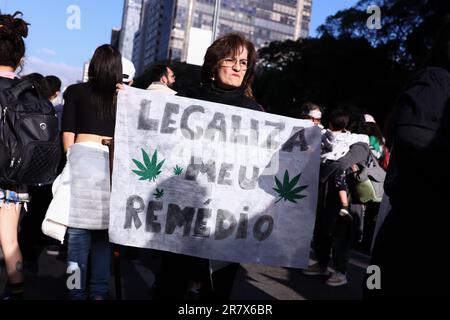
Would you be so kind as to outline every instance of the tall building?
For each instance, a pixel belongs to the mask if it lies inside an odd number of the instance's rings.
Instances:
[[[120,30],[121,29],[113,28],[111,34],[111,43],[110,43],[114,48],[118,50],[119,48]]]
[[[214,16],[215,0],[147,0],[140,30],[135,34],[133,58],[145,57],[139,61],[144,61],[138,69],[140,73],[148,64],[158,60],[174,60],[187,61],[191,51],[197,51],[205,47],[205,40],[208,36],[207,30],[212,35]],[[283,41],[289,39],[304,38],[308,36],[311,17],[312,0],[221,0],[219,14],[217,36],[234,31],[241,33],[254,43],[258,49],[273,41]],[[172,11],[172,16],[168,13]]]
[[[174,17],[175,1],[171,0],[146,0],[143,9],[140,27],[134,36],[132,60],[136,68],[138,75],[155,61],[168,59],[169,55],[169,48],[173,17]]]
[[[122,25],[119,36],[118,44],[118,48],[122,55],[124,57],[131,60],[132,58],[134,37],[136,32],[140,27],[143,8],[145,0],[125,0],[122,21]]]
[[[90,60],[85,62],[84,61],[83,68],[82,82],[88,82],[89,79],[88,74],[90,62]]]

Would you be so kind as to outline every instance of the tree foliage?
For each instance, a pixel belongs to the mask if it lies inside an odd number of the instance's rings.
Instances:
[[[264,105],[269,112],[296,117],[302,102],[312,101],[331,109],[340,104],[348,103],[357,105],[366,110],[378,115],[385,114],[395,100],[395,95],[405,81],[406,71],[400,67],[391,65],[386,52],[383,48],[373,48],[365,38],[349,38],[337,39],[330,37],[323,37],[319,39],[310,39],[291,42],[272,43],[270,47],[265,48],[260,51],[261,62],[262,66],[254,83],[254,92],[258,101]],[[296,51],[295,59],[287,61],[275,53],[288,50]]]
[[[331,36],[335,38],[341,38],[350,37],[355,38],[364,37],[375,47],[382,46],[390,50],[391,59],[412,69],[418,66],[430,49],[432,42],[443,16],[450,13],[450,1],[446,0],[360,0],[354,7],[338,12],[334,15],[327,18],[326,23],[318,28],[318,33],[322,36]],[[366,9],[373,4],[381,8],[381,29],[368,29],[367,20],[370,15]]]
[[[306,101],[312,101],[331,109],[341,104],[354,104],[364,111],[369,112],[382,121],[394,106],[399,92],[413,71],[424,64],[442,17],[449,12],[450,0],[360,0],[354,7],[339,12],[327,18],[326,23],[318,28],[319,37],[294,41],[274,42],[259,50],[259,68],[254,85],[254,92],[257,99],[270,112],[296,117],[301,104]],[[372,13],[367,11],[368,6],[375,4],[381,8],[381,30],[372,30],[367,27],[367,21]]]

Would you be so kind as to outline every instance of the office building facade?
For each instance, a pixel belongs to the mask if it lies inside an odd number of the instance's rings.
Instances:
[[[176,1],[170,0],[147,0],[143,7],[141,24],[134,37],[132,60],[136,68],[138,75],[154,62],[169,59],[170,39],[172,30],[172,26]]]
[[[146,0],[125,0],[122,21],[122,26],[118,35],[116,30],[111,31],[117,35],[112,34],[112,37],[118,38],[118,48],[122,55],[124,57],[131,60],[132,58],[134,40],[135,34],[139,29],[141,22],[143,7]]]
[[[175,60],[186,61],[189,55],[189,50],[195,50],[200,47],[205,47],[200,42],[197,47],[195,42],[199,40],[191,36],[195,30],[211,30],[211,35],[213,30],[215,0],[147,0],[141,25],[134,39],[133,62],[139,65],[137,69],[139,73],[154,61],[163,60]],[[231,32],[237,32],[241,33],[254,43],[257,49],[262,47],[273,41],[282,41],[290,39],[306,38],[309,34],[312,6],[312,0],[221,0],[219,15],[217,35],[219,36]]]

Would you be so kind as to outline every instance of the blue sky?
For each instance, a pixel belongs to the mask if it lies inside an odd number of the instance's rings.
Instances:
[[[83,62],[91,57],[96,47],[104,43],[109,43],[112,28],[121,26],[123,4],[123,0],[0,0],[0,7],[3,13],[11,13],[17,10],[23,12],[23,18],[30,23],[29,30],[29,36],[25,39],[26,45],[26,53],[25,68],[22,73],[39,72],[45,75],[50,74],[55,74],[63,79],[66,84],[72,83],[81,78],[82,74]],[[70,5],[77,5],[80,10],[80,29],[67,29],[67,21],[72,15],[66,11]]]
[[[31,24],[29,35],[26,41],[27,50],[25,64],[25,68],[22,73],[39,72],[45,75],[54,74],[60,77],[65,85],[81,80],[83,63],[91,57],[96,47],[104,43],[110,43],[111,28],[120,28],[124,0],[0,0],[0,8],[3,13],[11,13],[17,10],[24,12],[24,19]],[[316,36],[315,29],[325,21],[326,17],[338,11],[354,5],[358,0],[313,0],[313,9],[311,27],[311,36]],[[66,24],[72,15],[66,11],[70,5],[77,5],[80,10],[80,29],[68,29]]]
[[[312,17],[310,29],[310,36],[316,36],[316,28],[325,22],[326,18],[331,15],[332,15],[340,10],[346,9],[351,7],[356,4],[359,0],[313,0],[312,13]]]

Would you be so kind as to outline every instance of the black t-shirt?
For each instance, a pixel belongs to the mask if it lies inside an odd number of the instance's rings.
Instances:
[[[64,93],[64,102],[62,125],[62,132],[72,132],[76,134],[94,134],[104,136],[113,137],[115,128],[115,119],[103,119],[99,116],[95,107],[90,101],[90,98],[92,94],[92,88],[90,83],[82,83],[69,86]]]

